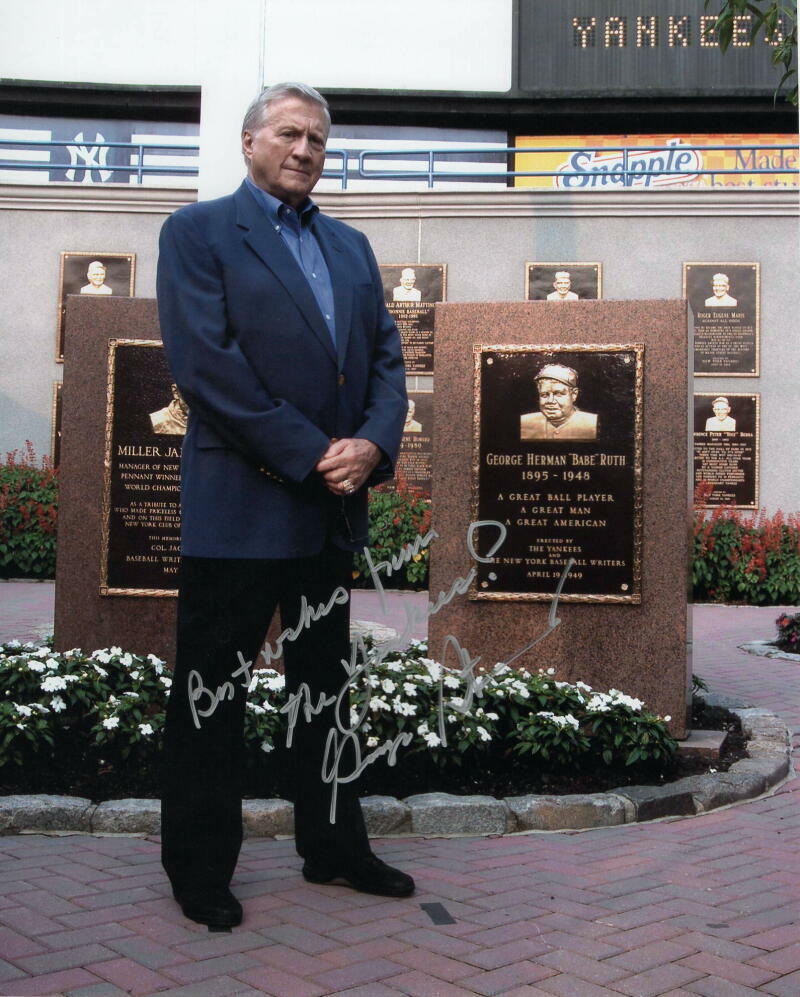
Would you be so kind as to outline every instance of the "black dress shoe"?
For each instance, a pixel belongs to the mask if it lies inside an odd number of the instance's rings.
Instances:
[[[227,887],[184,890],[180,892],[174,890],[174,895],[184,914],[187,918],[210,927],[221,928],[238,926],[242,920],[242,906]]]
[[[390,866],[375,856],[370,855],[346,867],[340,868],[332,868],[322,865],[317,865],[308,860],[304,863],[302,871],[304,878],[309,882],[321,884],[338,883],[349,886],[358,891],[376,895],[400,898],[409,896],[414,892],[415,884],[412,877]]]

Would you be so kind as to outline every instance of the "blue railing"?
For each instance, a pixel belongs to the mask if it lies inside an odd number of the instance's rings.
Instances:
[[[654,186],[654,180],[675,177],[678,184],[703,176],[789,176],[788,186],[798,186],[798,149],[791,145],[713,145],[693,146],[681,144],[644,147],[572,147],[501,147],[489,145],[432,149],[389,149],[354,151],[328,148],[323,178],[338,181],[344,191],[353,181],[388,181],[423,182],[430,190],[438,183],[458,181],[513,183],[520,178],[551,178],[559,189],[570,190],[616,187]],[[199,146],[169,144],[109,142],[80,144],[73,139],[61,141],[0,140],[0,170],[63,172],[66,179],[77,179],[77,174],[96,174],[107,182],[122,175],[125,181],[141,184],[146,176],[198,176]],[[567,155],[569,164],[586,168],[527,170],[508,169],[509,160],[519,155],[553,155]],[[704,165],[704,152],[734,152],[740,165],[726,169]],[[49,151],[53,154],[68,151],[70,162],[39,158],[7,158],[4,151]],[[146,157],[173,155],[177,153],[196,160],[188,165],[146,162]],[[127,151],[128,162],[107,162],[110,149]],[[402,162],[403,168],[382,169],[375,164],[387,159]],[[757,156],[766,157],[769,165],[755,165]],[[470,159],[481,158],[470,167]]]
[[[0,139],[0,170],[42,171],[87,174],[123,174],[127,177],[136,177],[136,184],[141,184],[145,175],[198,176],[198,167],[196,163],[185,166],[177,164],[147,164],[144,159],[148,155],[172,155],[180,153],[190,157],[199,155],[199,147],[166,143],[131,143],[108,141],[97,142],[90,140],[84,142],[71,139],[60,141],[28,140],[12,140]],[[7,150],[32,151],[50,151],[50,158],[8,158],[3,155]],[[121,150],[128,153],[128,162],[107,162],[109,150]],[[55,153],[60,156],[69,155],[70,162],[53,161]]]

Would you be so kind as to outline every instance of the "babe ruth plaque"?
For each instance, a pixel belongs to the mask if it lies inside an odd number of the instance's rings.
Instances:
[[[694,395],[694,474],[695,488],[703,481],[713,486],[703,500],[703,504],[708,507],[727,505],[742,509],[759,509],[759,394],[727,393],[702,393]]]
[[[477,576],[469,595],[473,599],[551,601],[570,561],[559,599],[570,602],[640,603],[641,599],[642,414],[644,345],[638,344],[584,345],[537,345],[474,345],[473,521],[494,521],[505,531],[502,545],[496,546],[498,556],[478,548]]]
[[[434,304],[446,300],[446,264],[381,264],[380,269],[387,308],[394,319],[400,333],[406,373],[410,375],[433,374],[434,366]]]
[[[684,263],[683,268],[683,297],[688,300],[694,319],[694,371],[696,376],[717,376],[746,377],[759,375],[760,267],[759,263]]]
[[[180,552],[180,456],[188,409],[170,375],[160,341],[110,339],[109,344],[101,581],[100,595],[175,596]]]
[[[552,302],[564,302],[602,298],[602,263],[527,262],[525,266],[525,300],[544,300]]]

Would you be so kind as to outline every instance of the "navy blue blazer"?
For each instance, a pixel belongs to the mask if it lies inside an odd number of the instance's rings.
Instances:
[[[336,348],[305,276],[245,183],[232,196],[185,206],[168,218],[161,231],[157,286],[161,331],[172,375],[191,410],[182,452],[182,553],[193,556],[282,558],[315,555],[328,539],[353,550],[367,543],[366,486],[347,499],[330,494],[314,467],[333,439],[358,437],[372,440],[386,457],[370,483],[392,475],[407,409],[404,369],[398,332],[385,307],[379,270],[365,235],[330,217],[318,213],[312,226],[329,268],[335,298]]]

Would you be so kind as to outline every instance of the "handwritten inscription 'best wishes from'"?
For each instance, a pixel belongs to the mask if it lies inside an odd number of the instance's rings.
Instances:
[[[368,753],[362,754],[359,732],[370,708],[371,686],[367,680],[365,698],[358,712],[351,716],[347,726],[341,718],[349,715],[350,686],[362,676],[368,680],[370,670],[390,654],[407,647],[416,628],[421,626],[459,595],[464,595],[476,578],[477,570],[474,564],[465,575],[456,577],[448,588],[422,608],[404,602],[406,622],[402,633],[370,651],[360,635],[351,640],[350,658],[341,660],[346,676],[337,695],[320,694],[315,702],[308,684],[303,682],[280,709],[287,717],[287,747],[291,746],[295,728],[301,717],[307,722],[332,705],[334,722],[328,732],[321,770],[322,781],[331,785],[330,821],[335,822],[338,786],[355,781],[368,765],[385,755],[390,766],[396,763],[398,750],[410,744],[415,735],[405,730]],[[492,670],[475,674],[483,656],[473,654],[452,634],[444,638],[439,659],[442,666],[438,681],[438,733],[442,746],[447,746],[444,712],[444,670],[449,656],[455,656],[457,663],[456,673],[466,685],[462,700],[448,703],[448,710],[468,714],[474,699],[494,672],[511,664],[543,640],[559,626],[558,600],[575,559],[568,559],[550,605],[547,627],[504,661],[496,664]],[[253,680],[253,663],[238,652],[239,663],[229,679],[214,689],[206,686],[200,673],[193,669],[188,676],[188,694],[193,722],[198,730],[221,704],[234,699],[236,679],[244,689],[249,689]],[[329,614],[335,606],[347,604],[350,597],[347,589],[341,586],[334,590],[327,602],[312,606],[302,596],[299,622],[293,627],[284,629],[273,644],[267,643],[259,654],[267,665],[280,658],[284,645],[297,639],[304,630]],[[367,547],[363,552],[373,584],[384,612],[388,611],[384,582],[440,536],[435,530],[430,530],[388,560],[375,561]],[[481,520],[469,525],[466,540],[469,555],[476,563],[491,563],[506,539],[507,528],[497,520]],[[480,531],[495,531],[485,557],[477,553],[476,543]]]

